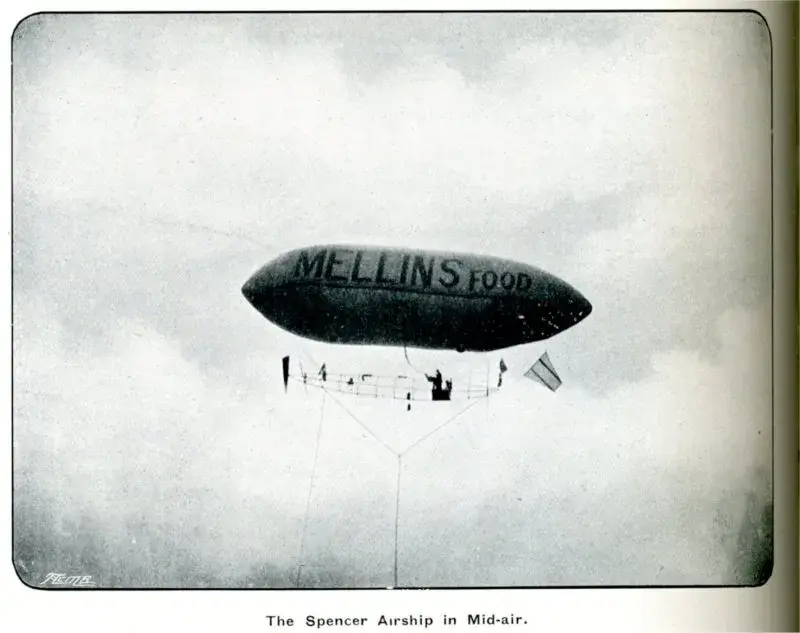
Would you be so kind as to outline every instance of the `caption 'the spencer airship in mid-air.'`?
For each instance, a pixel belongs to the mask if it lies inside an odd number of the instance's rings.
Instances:
[[[395,346],[441,350],[486,352],[547,339],[576,325],[590,314],[593,306],[580,292],[561,279],[534,266],[496,257],[461,253],[350,245],[323,245],[291,250],[263,266],[246,281],[241,292],[264,317],[287,331],[312,340],[336,344]],[[553,389],[561,383],[545,353],[525,375]],[[288,357],[284,357],[284,384],[288,377]],[[319,382],[328,382],[324,366]],[[355,386],[353,376],[345,384],[346,388]],[[501,373],[506,367],[501,360]],[[310,377],[303,373],[306,384]]]

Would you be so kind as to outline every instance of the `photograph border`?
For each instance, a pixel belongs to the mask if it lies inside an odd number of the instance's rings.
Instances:
[[[797,503],[797,471],[792,469],[800,455],[797,451],[797,426],[798,384],[796,363],[798,314],[796,197],[797,187],[797,45],[790,37],[797,34],[798,7],[793,3],[754,3],[756,7],[708,9],[568,9],[556,10],[538,9],[484,10],[475,9],[419,10],[332,10],[216,11],[212,10],[126,11],[44,11],[30,14],[17,24],[35,15],[209,14],[333,14],[376,13],[398,14],[457,13],[487,14],[496,13],[755,13],[765,20],[770,36],[771,129],[771,182],[772,186],[770,224],[771,257],[772,359],[772,495],[774,511],[773,567],[772,576],[761,588],[780,583],[797,599],[798,505],[788,506],[784,500],[789,496]],[[616,585],[599,588],[582,585],[532,586],[441,587],[403,587],[396,590],[456,591],[539,590],[580,590],[603,591],[607,589],[664,590],[668,592],[680,592],[690,589],[750,589],[750,586],[726,585]],[[57,591],[122,592],[143,592],[252,591],[238,588],[99,587],[61,589]],[[387,591],[368,587],[322,588],[253,588],[254,593]],[[11,496],[13,500],[13,362],[13,338],[10,342],[11,360]],[[13,324],[13,247],[10,247],[10,316]],[[51,589],[27,584],[19,577],[13,558],[13,536],[12,532],[12,567],[22,585],[49,593]],[[12,184],[9,243],[13,245],[13,188]],[[792,18],[781,23],[778,17],[778,7]],[[788,47],[790,55],[776,53],[776,46]],[[13,184],[13,142],[11,148],[11,180]],[[13,70],[9,69],[11,88],[13,100]],[[788,341],[791,352],[783,352]],[[783,307],[788,298],[792,307]],[[777,31],[782,41],[776,43]],[[775,15],[775,21],[766,16]]]

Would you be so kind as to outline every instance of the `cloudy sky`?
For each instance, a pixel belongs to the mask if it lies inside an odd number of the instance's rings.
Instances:
[[[462,403],[401,406],[294,388],[284,395],[279,372],[283,353],[346,371],[409,371],[402,349],[332,347],[298,339],[264,320],[239,293],[243,281],[266,261],[293,247],[338,241],[480,252],[515,259],[552,271],[576,287],[594,303],[591,317],[553,340],[501,353],[511,370],[500,395],[478,403],[403,456],[398,531],[398,583],[407,586],[751,584],[759,580],[771,536],[770,53],[767,29],[757,15],[678,14],[34,16],[14,33],[14,381],[15,563],[22,578],[35,585],[50,571],[91,574],[101,586],[296,586],[325,587],[385,587],[393,583],[397,455],[465,408]],[[466,367],[482,376],[500,357],[409,351],[415,366]],[[555,395],[520,376],[545,349],[565,382]]]

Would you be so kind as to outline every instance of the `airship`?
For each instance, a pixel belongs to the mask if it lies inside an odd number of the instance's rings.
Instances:
[[[592,305],[577,289],[554,275],[531,265],[493,256],[462,253],[352,245],[321,245],[291,250],[264,265],[243,284],[242,293],[258,312],[284,330],[315,341],[336,344],[396,346],[440,350],[486,352],[543,340],[565,331],[585,319],[592,312]]]

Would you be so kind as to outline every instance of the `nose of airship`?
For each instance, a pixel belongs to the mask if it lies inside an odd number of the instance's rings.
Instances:
[[[264,267],[253,274],[244,284],[241,290],[243,295],[253,307],[266,316],[270,311],[272,300],[272,292],[274,289],[269,269]]]
[[[242,287],[241,291],[244,296],[251,304],[255,305],[258,292],[258,286],[257,273],[248,278]]]

